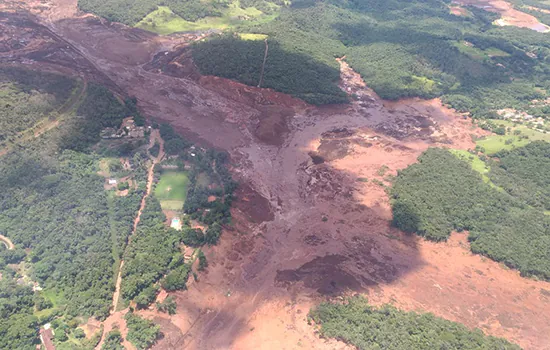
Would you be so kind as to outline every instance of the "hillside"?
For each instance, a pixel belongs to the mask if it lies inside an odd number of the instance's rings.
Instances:
[[[262,1],[191,2],[56,0],[40,3],[0,2],[0,97],[4,110],[4,139],[0,151],[0,236],[7,244],[0,244],[0,342],[10,348],[32,349],[52,330],[55,349],[262,349],[433,348],[544,349],[550,342],[550,293],[548,244],[549,210],[547,107],[547,34],[537,18],[521,11],[534,3],[507,3],[502,0],[332,1],[267,2]]]

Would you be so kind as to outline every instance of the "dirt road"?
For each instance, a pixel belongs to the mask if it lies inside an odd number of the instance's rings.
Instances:
[[[435,244],[404,235],[390,227],[391,209],[383,186],[388,183],[386,177],[416,161],[417,156],[429,147],[474,148],[471,135],[482,135],[469,121],[442,106],[440,101],[407,100],[390,103],[381,100],[342,62],[342,87],[360,98],[349,105],[316,108],[282,94],[243,85],[223,79],[198,75],[186,55],[186,36],[160,37],[138,30],[77,15],[75,0],[54,0],[47,6],[38,1],[26,3],[52,31],[128,94],[136,97],[143,112],[157,120],[171,123],[183,135],[195,141],[229,151],[234,164],[233,175],[242,183],[232,209],[234,230],[225,232],[219,246],[204,249],[209,261],[208,274],[201,274],[188,291],[175,293],[179,313],[173,316],[147,311],[142,314],[161,324],[164,335],[154,348],[161,349],[241,349],[306,348],[323,349],[346,348],[342,343],[320,339],[306,321],[308,309],[322,300],[350,291],[364,293],[375,303],[392,302],[407,310],[427,310],[445,318],[462,322],[471,328],[479,327],[489,334],[505,337],[528,349],[546,349],[550,343],[550,320],[545,311],[550,307],[550,284],[521,278],[517,273],[469,252],[467,240],[456,238],[445,244]],[[115,313],[105,322],[107,328],[123,313]],[[383,164],[389,169],[379,176]]]
[[[11,240],[7,237],[3,235],[0,235],[0,242],[9,250],[11,250],[15,248],[15,246]]]
[[[104,321],[104,331],[101,339],[95,349],[100,349],[103,343],[105,335],[112,330],[115,325],[119,327],[125,340],[123,345],[128,349],[132,349],[134,348],[126,339],[127,329],[124,327],[125,323],[124,316],[128,310],[117,311],[120,295],[120,291],[122,280],[122,272],[124,264],[124,260],[121,260],[118,271],[113,298],[111,312],[110,316]],[[152,158],[152,162],[149,168],[148,173],[146,187],[146,192],[142,198],[141,203],[135,218],[132,231],[128,239],[127,246],[131,243],[132,238],[136,231],[143,211],[146,205],[146,199],[150,194],[152,189],[154,177],[154,168],[164,157],[164,143],[159,133],[159,129],[152,129],[148,149],[154,146],[157,141],[161,147],[157,156]]]

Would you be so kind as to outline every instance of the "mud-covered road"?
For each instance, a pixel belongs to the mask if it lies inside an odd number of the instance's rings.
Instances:
[[[162,37],[77,13],[75,0],[53,0],[46,4],[37,1],[13,2],[9,6],[27,10],[57,38],[71,57],[60,61],[75,63],[62,65],[36,55],[31,62],[36,69],[78,70],[86,64],[90,78],[109,84],[114,89],[136,97],[143,112],[158,121],[169,122],[185,136],[204,144],[229,151],[232,157],[234,177],[241,182],[233,210],[235,228],[224,232],[220,245],[206,249],[210,267],[187,291],[175,293],[179,311],[173,317],[150,310],[141,313],[161,324],[164,336],[154,348],[161,349],[237,349],[346,348],[344,343],[320,339],[306,321],[308,309],[326,298],[349,292],[365,292],[373,303],[391,302],[407,310],[424,310],[513,341],[528,349],[546,349],[550,341],[550,284],[521,278],[517,273],[471,253],[464,235],[456,235],[447,243],[436,244],[405,235],[390,227],[391,212],[384,187],[390,184],[388,176],[414,162],[419,154],[429,147],[437,146],[467,149],[474,146],[471,136],[483,134],[469,120],[443,107],[439,101],[408,100],[390,103],[380,100],[342,60],[342,88],[360,98],[347,106],[312,107],[286,95],[243,85],[223,79],[199,76],[190,60],[186,45],[198,35],[178,35]],[[9,56],[10,64],[29,63],[29,53],[21,51],[20,56]]]

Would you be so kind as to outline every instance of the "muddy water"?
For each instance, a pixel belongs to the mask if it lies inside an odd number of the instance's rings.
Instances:
[[[155,347],[159,349],[208,348],[344,348],[343,343],[320,341],[306,321],[307,310],[325,296],[347,290],[369,293],[373,302],[399,302],[404,309],[427,309],[439,315],[514,341],[529,349],[543,349],[550,341],[550,321],[544,312],[550,305],[542,290],[550,290],[550,283],[523,281],[514,271],[508,271],[469,253],[467,242],[437,245],[403,235],[390,227],[391,212],[385,191],[386,177],[415,162],[418,155],[430,146],[452,147],[466,149],[474,146],[470,136],[481,131],[473,130],[470,122],[444,108],[439,101],[406,100],[395,103],[383,103],[342,61],[342,88],[360,97],[350,105],[315,108],[269,90],[250,88],[227,80],[161,74],[144,68],[160,52],[172,51],[187,40],[181,37],[160,37],[76,16],[74,0],[55,0],[51,8],[38,14],[45,24],[128,94],[136,96],[143,111],[157,120],[169,122],[188,137],[229,151],[235,164],[234,174],[243,184],[234,211],[234,229],[225,233],[221,245],[205,249],[210,262],[209,271],[185,292],[177,293],[178,314],[172,317],[145,312],[148,317],[163,318],[165,336]],[[278,126],[276,133],[268,134],[262,124]],[[311,152],[317,152],[326,161],[313,163]],[[482,296],[488,300],[483,309],[478,301]],[[380,176],[382,164],[386,166],[385,174]]]

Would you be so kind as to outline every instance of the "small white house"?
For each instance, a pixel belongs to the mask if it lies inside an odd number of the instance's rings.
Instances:
[[[116,179],[112,179],[112,178],[108,180],[108,184],[111,185],[115,185],[117,184],[117,180]]]
[[[182,224],[180,218],[176,217],[175,217],[171,220],[171,224],[170,227],[175,229],[177,230],[181,230],[182,228]]]

